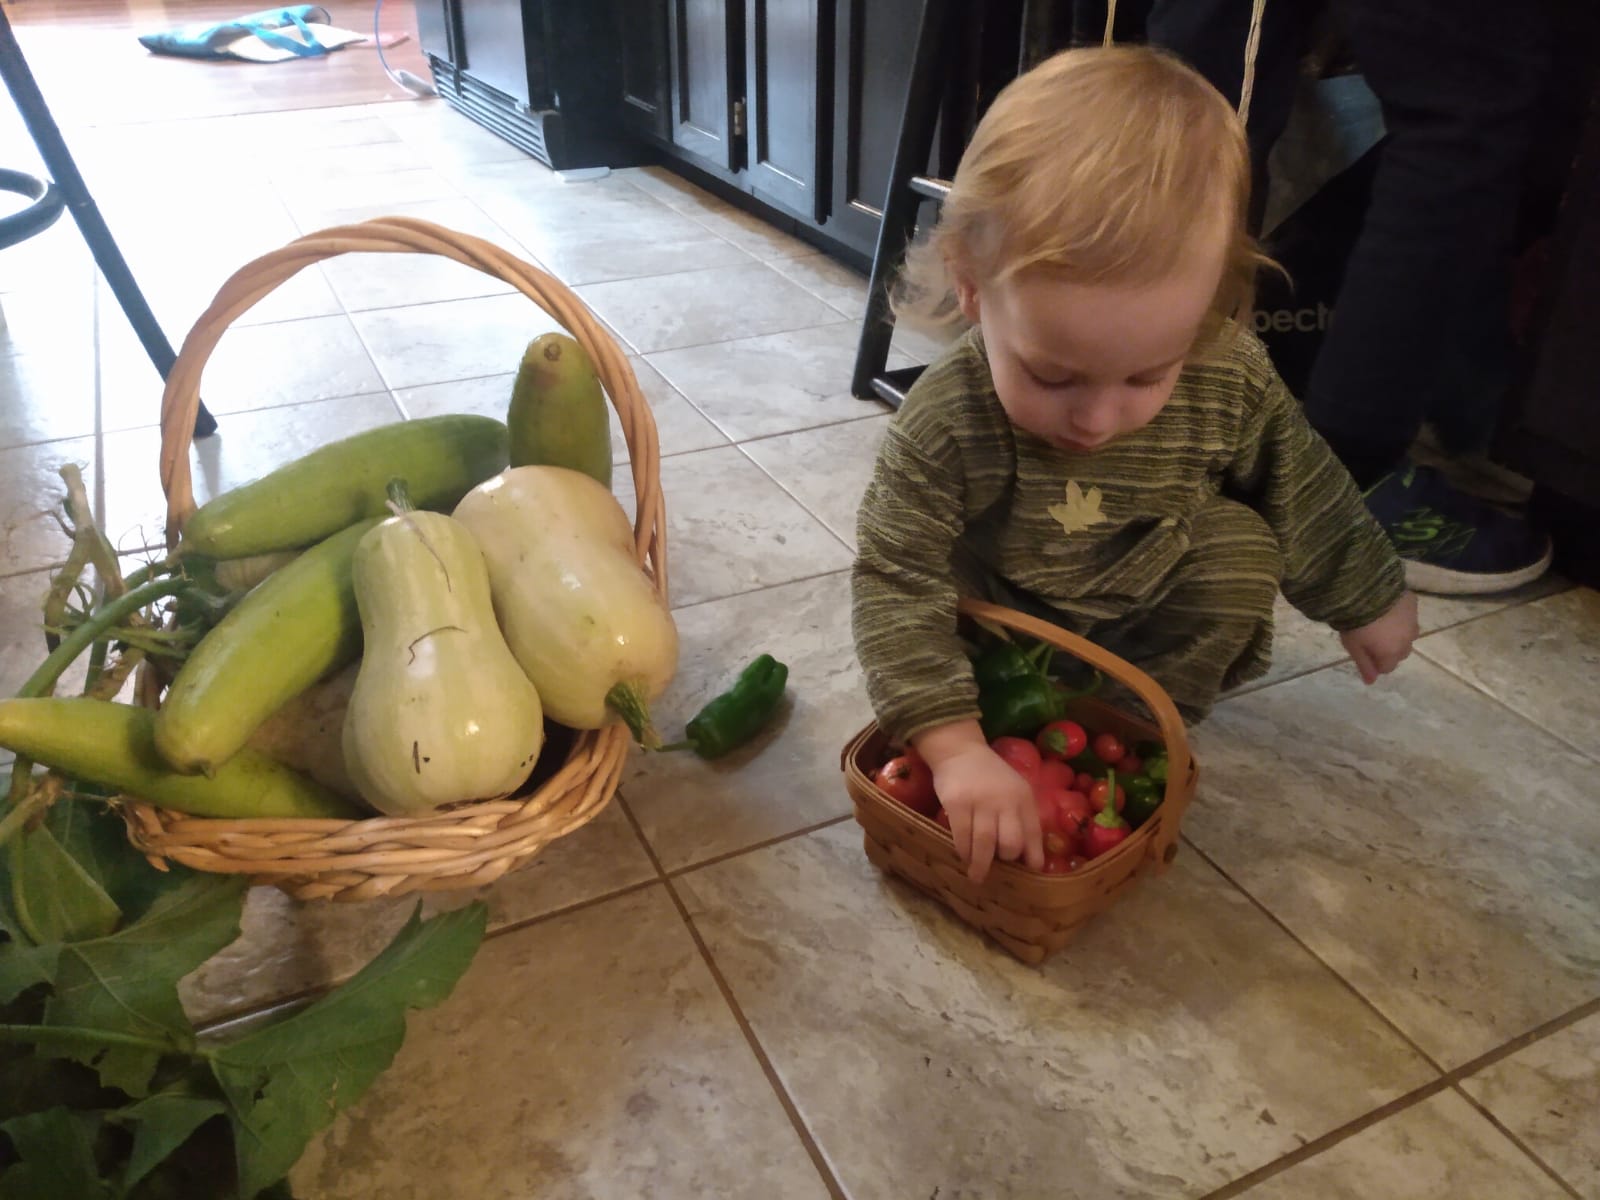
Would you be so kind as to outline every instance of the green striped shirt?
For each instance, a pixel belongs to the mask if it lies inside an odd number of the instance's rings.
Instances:
[[[1148,606],[1188,545],[1191,515],[1219,495],[1242,502],[1261,515],[1276,537],[1283,560],[1282,594],[1305,615],[1343,631],[1364,625],[1384,614],[1404,592],[1403,567],[1384,533],[1368,513],[1352,479],[1309,425],[1255,335],[1243,332],[1211,361],[1185,368],[1168,403],[1150,424],[1088,455],[1062,451],[1010,423],[996,396],[977,328],[956,341],[919,379],[889,426],[858,514],[858,552],[853,571],[853,632],[874,712],[890,735],[904,739],[928,727],[977,715],[976,688],[955,625],[959,563],[970,564],[1071,617],[1079,629],[1115,620]]]

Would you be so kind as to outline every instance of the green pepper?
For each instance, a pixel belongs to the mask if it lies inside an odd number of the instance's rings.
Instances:
[[[1007,680],[989,688],[980,688],[979,699],[982,727],[985,737],[991,740],[1001,736],[1031,737],[1043,726],[1065,715],[1065,697],[1046,676],[1035,674]]]
[[[1154,814],[1164,798],[1164,787],[1148,775],[1139,775],[1128,780],[1125,785],[1126,795],[1124,817],[1132,827],[1138,828]]]
[[[747,742],[762,730],[776,711],[784,695],[788,673],[788,667],[768,654],[762,654],[742,671],[732,688],[708,702],[687,724],[685,740],[662,747],[662,751],[691,749],[702,758],[713,759],[726,754]]]
[[[979,654],[973,664],[974,676],[981,690],[997,687],[1012,680],[1040,676],[1042,672],[1036,659],[1014,642],[1003,642]]]
[[[1169,761],[1164,750],[1144,760],[1144,773],[1157,784],[1163,785],[1167,782],[1169,773]]]

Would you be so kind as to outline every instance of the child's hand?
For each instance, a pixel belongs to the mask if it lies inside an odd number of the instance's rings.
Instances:
[[[969,877],[977,884],[984,880],[995,857],[1010,861],[1023,857],[1033,870],[1043,869],[1044,854],[1037,806],[1030,785],[989,747],[976,721],[962,721],[924,731],[914,739],[917,749],[933,771],[935,789],[948,814],[956,849],[968,866]]]
[[[1364,683],[1369,685],[1398,666],[1411,652],[1412,646],[1419,633],[1417,600],[1415,594],[1407,590],[1388,612],[1370,624],[1340,634],[1341,642],[1360,672]]]

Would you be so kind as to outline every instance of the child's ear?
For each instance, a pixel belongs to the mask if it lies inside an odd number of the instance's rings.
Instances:
[[[970,278],[956,271],[953,275],[953,285],[959,309],[970,324],[976,325],[980,323],[980,307],[977,288]]]

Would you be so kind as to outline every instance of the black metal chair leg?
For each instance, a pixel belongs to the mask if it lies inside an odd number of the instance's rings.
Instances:
[[[59,189],[94,258],[162,379],[169,377],[176,355],[133,277],[111,233],[82,178],[17,43],[5,12],[0,8],[0,72],[55,186]],[[214,433],[218,425],[202,402],[195,423],[194,436],[201,437]]]
[[[911,181],[925,169],[930,157],[943,92],[941,72],[956,7],[950,0],[926,0],[918,31],[916,47],[874,255],[864,319],[851,384],[852,394],[861,398],[881,398],[897,408],[905,393],[900,381],[883,377],[893,333],[893,321],[889,306],[889,286],[914,233],[917,213],[925,194],[914,190]],[[916,374],[919,369],[892,374]]]

